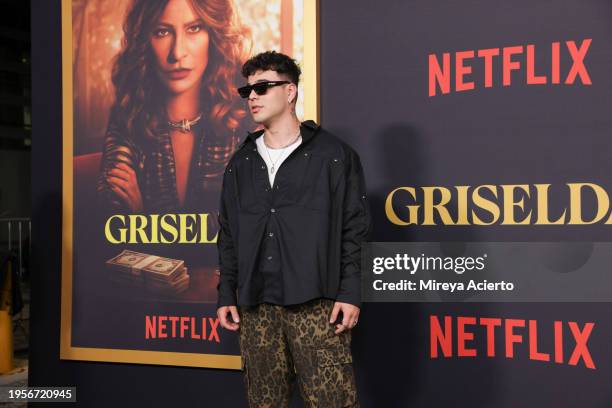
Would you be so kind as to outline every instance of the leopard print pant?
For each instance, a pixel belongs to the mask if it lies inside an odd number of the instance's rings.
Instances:
[[[335,335],[335,325],[328,322],[335,301],[327,299],[316,299],[299,305],[283,306],[264,303],[253,307],[239,307],[240,321],[240,345],[247,396],[250,408],[275,408],[288,407],[293,385],[296,378],[306,407],[332,408],[339,407],[359,407],[355,385],[350,347],[351,335],[350,329]]]

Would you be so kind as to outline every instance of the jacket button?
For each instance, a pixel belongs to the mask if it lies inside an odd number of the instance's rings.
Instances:
[[[365,199],[366,197],[366,195],[362,195],[362,198]]]
[[[338,162],[338,159],[336,158],[333,159],[334,162]]]
[[[270,190],[269,189],[267,186],[265,189],[266,192]]]
[[[304,153],[304,156],[307,157],[308,155],[308,153]]]
[[[277,211],[273,208],[272,208],[269,210],[273,213],[274,213]]]
[[[248,160],[249,160],[249,156],[246,156],[245,159]]]
[[[261,168],[264,169],[267,167],[264,165],[262,165]]]
[[[270,260],[272,259],[272,256],[268,256],[267,259]]]
[[[268,233],[269,237],[273,237],[274,235],[274,233],[273,232],[269,232],[269,235]]]

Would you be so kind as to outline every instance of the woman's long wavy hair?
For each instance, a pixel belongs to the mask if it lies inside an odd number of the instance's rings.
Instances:
[[[115,59],[112,74],[112,81],[115,88],[115,100],[111,112],[112,117],[126,128],[129,136],[135,141],[143,137],[149,139],[157,137],[155,130],[165,117],[165,107],[159,98],[166,90],[156,74],[156,60],[150,45],[151,33],[169,0],[134,0],[130,8],[123,26],[124,36],[122,42],[122,48]],[[204,108],[204,122],[208,130],[212,130],[215,137],[223,139],[234,133],[246,115],[234,88],[240,77],[240,67],[249,54],[248,46],[249,31],[241,25],[231,0],[189,0],[195,11],[203,21],[210,38],[208,63],[202,81],[201,101]]]

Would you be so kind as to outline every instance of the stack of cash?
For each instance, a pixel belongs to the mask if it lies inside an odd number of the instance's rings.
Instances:
[[[183,260],[178,260],[126,250],[123,250],[120,254],[105,262],[111,273],[110,280],[121,285],[129,286],[142,287],[154,292],[168,294],[177,294],[186,290],[189,286],[190,277],[187,272],[188,270]]]

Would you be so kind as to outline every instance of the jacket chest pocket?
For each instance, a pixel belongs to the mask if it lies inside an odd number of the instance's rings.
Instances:
[[[252,157],[245,156],[239,166],[236,166],[235,171],[235,189],[240,210],[240,211],[252,213],[261,211],[261,207],[262,207],[255,190],[256,186],[254,182],[253,171],[251,167],[252,165]]]
[[[305,207],[317,210],[324,211],[329,210],[332,196],[335,192],[342,174],[342,163],[340,159],[335,157],[332,158],[324,156],[312,155],[309,162],[298,194],[297,203]]]

